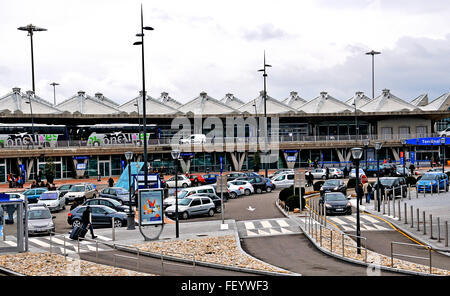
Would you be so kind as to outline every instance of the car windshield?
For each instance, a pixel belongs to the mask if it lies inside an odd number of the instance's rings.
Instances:
[[[69,190],[72,192],[84,192],[84,186],[74,186]]]
[[[58,199],[58,193],[56,192],[45,192],[40,195],[40,200],[54,200]]]
[[[51,219],[51,214],[49,210],[47,209],[36,209],[38,210],[33,210],[28,212],[28,219],[30,220],[47,219]]]
[[[385,186],[392,186],[394,184],[395,180],[396,179],[386,179],[380,178],[380,183]],[[377,180],[376,183],[374,184],[377,184]]]
[[[185,206],[189,205],[192,199],[190,198],[184,198],[180,200],[179,200],[178,204],[181,205]]]
[[[107,201],[109,201],[115,206],[119,206],[122,204],[120,202],[114,199],[110,199]]]
[[[346,199],[345,195],[341,194],[326,194],[325,198],[327,202],[328,201],[341,201],[346,200]]]
[[[129,194],[127,193],[129,192],[124,189],[118,188],[120,189],[116,189],[117,194],[122,195]]]
[[[437,176],[436,175],[428,174],[424,174],[422,178],[420,179],[423,180],[436,180],[437,178]]]
[[[338,180],[328,180],[324,182],[323,186],[339,186],[340,181]]]
[[[107,206],[103,207],[102,207],[106,212],[110,214],[113,213],[117,212],[117,211],[109,207],[105,207]]]
[[[188,195],[189,191],[185,190],[183,190],[178,194],[178,198],[181,199],[182,199]]]
[[[71,190],[69,189],[73,186],[71,185],[63,185],[59,187],[59,190]]]

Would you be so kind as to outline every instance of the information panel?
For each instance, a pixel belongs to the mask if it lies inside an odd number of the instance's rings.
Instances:
[[[138,194],[139,202],[139,217],[140,225],[144,226],[149,225],[160,225],[164,223],[163,202],[163,189],[141,189]]]

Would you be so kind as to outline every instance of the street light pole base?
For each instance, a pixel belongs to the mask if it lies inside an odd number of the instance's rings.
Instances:
[[[127,230],[135,230],[135,223],[134,216],[133,214],[129,214],[127,218]]]

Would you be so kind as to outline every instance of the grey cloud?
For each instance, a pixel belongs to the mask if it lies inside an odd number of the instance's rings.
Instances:
[[[277,28],[272,24],[268,23],[269,24],[264,24],[259,26],[255,29],[251,30],[247,30],[244,34],[244,38],[250,41],[256,40],[261,41],[263,41],[273,39],[279,39],[289,36],[286,32],[281,29]]]

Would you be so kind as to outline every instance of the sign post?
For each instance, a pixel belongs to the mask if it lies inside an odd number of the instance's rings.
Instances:
[[[164,195],[162,187],[157,189],[140,189],[138,193],[139,229],[144,238],[145,241],[158,239],[164,227],[163,195]],[[151,238],[146,236],[142,230],[142,226],[162,226],[159,232],[156,236]]]
[[[224,223],[224,214],[223,202],[224,204],[223,197],[223,190],[221,190],[221,220],[223,225]],[[223,184],[223,158],[224,157],[220,156],[220,176],[221,184]]]
[[[300,210],[301,212],[303,208],[302,203],[302,191],[301,189],[304,185],[304,172],[302,172],[299,170],[297,170],[294,177],[294,188],[297,187],[299,188],[299,200]]]

